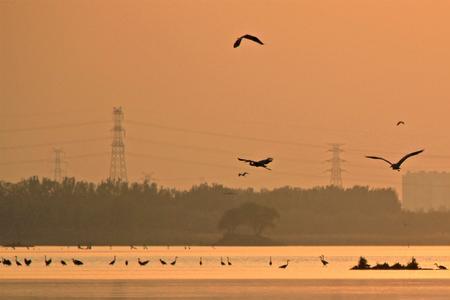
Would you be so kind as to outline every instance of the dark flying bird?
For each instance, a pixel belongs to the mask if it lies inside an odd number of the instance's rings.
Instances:
[[[6,259],[2,257],[2,263],[7,266],[11,266],[12,263],[11,262],[9,259]]]
[[[67,265],[66,261],[62,260],[60,261],[61,265],[66,266]]]
[[[227,257],[227,263],[230,267],[232,264],[230,261],[229,257]]]
[[[238,173],[239,178],[240,177],[243,176],[244,177],[249,174],[248,172],[244,172],[242,173]]]
[[[269,266],[272,266],[272,260],[270,255],[269,262]]]
[[[239,47],[241,42],[243,39],[247,39],[257,43],[261,45],[264,45],[264,43],[258,38],[254,36],[247,34],[246,35],[239,37],[235,42],[233,46],[235,48]]]
[[[113,259],[109,264],[110,265],[114,265],[116,261],[116,257],[115,255]]]
[[[403,121],[398,121],[396,125],[397,126],[401,125],[405,125],[405,122]]]
[[[202,258],[203,257],[200,257],[199,264],[201,267],[203,265]]]
[[[222,257],[221,256],[220,263],[223,267],[224,266],[226,265],[225,262],[224,262]]]
[[[261,167],[265,168],[269,170],[272,170],[266,166],[268,164],[272,162],[273,160],[273,158],[269,158],[271,157],[264,159],[265,160],[255,161],[247,159],[238,158],[239,161],[243,161],[247,163],[249,163],[250,166],[257,167]]]
[[[391,168],[394,170],[400,171],[400,167],[403,162],[410,157],[413,156],[417,155],[423,152],[425,150],[424,149],[410,153],[406,155],[402,158],[396,163],[392,163],[389,161],[381,157],[371,156],[366,156],[366,158],[383,160],[384,161],[390,164]]]
[[[160,259],[159,260],[162,265],[166,265],[167,264],[164,260]]]

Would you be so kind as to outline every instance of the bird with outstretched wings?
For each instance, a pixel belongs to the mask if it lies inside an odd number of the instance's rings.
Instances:
[[[238,158],[239,161],[243,161],[244,162],[249,163],[250,166],[258,167],[262,167],[267,169],[270,170],[272,170],[266,166],[268,164],[272,162],[273,160],[274,159],[270,157],[259,161],[256,161],[248,159]]]
[[[425,150],[423,149],[408,154],[401,158],[397,163],[393,163],[386,159],[382,157],[374,156],[365,156],[367,157],[365,158],[382,160],[386,162],[390,165],[393,170],[400,170],[400,167],[404,161],[411,157],[419,154],[423,152]]]
[[[238,38],[235,42],[233,46],[235,48],[239,47],[243,39],[247,39],[257,43],[261,45],[264,45],[264,43],[258,38],[254,36],[247,34]]]

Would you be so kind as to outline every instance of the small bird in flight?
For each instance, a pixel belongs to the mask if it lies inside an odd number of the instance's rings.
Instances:
[[[392,163],[389,161],[381,157],[371,156],[366,156],[366,158],[383,160],[384,161],[390,164],[391,168],[394,170],[400,171],[400,167],[403,162],[410,157],[417,155],[423,152],[425,150],[423,149],[421,150],[410,153],[406,155],[402,158],[396,163]]]
[[[249,174],[248,172],[244,172],[242,173],[238,173],[239,178],[240,177],[243,176],[244,177]]]
[[[397,126],[401,125],[405,125],[405,122],[403,121],[398,121],[396,125]]]
[[[242,40],[243,39],[247,39],[257,43],[261,45],[264,45],[264,43],[258,38],[254,36],[247,34],[238,38],[235,42],[233,46],[235,48],[239,47]]]
[[[272,170],[266,166],[268,164],[272,162],[273,160],[273,158],[269,158],[271,157],[264,159],[265,160],[255,161],[247,159],[238,158],[239,161],[243,161],[249,163],[250,166],[257,167],[262,167],[267,169],[270,170]]]

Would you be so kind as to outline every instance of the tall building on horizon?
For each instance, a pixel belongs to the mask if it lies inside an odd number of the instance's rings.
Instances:
[[[405,210],[414,211],[446,210],[450,210],[450,172],[441,172],[433,171],[429,172],[421,171],[419,172],[408,172],[402,176],[402,206]]]

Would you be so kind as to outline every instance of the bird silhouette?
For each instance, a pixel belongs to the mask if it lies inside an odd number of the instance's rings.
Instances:
[[[144,266],[148,264],[149,262],[149,260],[141,261],[139,257],[138,260],[138,262],[140,266]]]
[[[232,264],[230,261],[229,257],[227,257],[227,263],[230,267]]]
[[[279,268],[284,269],[286,269],[288,266],[290,260],[288,259],[286,264],[279,266]]]
[[[127,267],[128,265],[128,260],[124,260],[126,261],[124,262]]]
[[[67,265],[66,261],[62,260],[60,261],[61,265],[66,266]]]
[[[177,260],[178,257],[175,257],[174,259],[175,260],[170,263],[173,267],[174,265],[175,267]]]
[[[49,259],[46,258],[46,256],[44,257],[45,263],[45,265],[48,266],[52,263],[52,259],[51,258]]]
[[[225,262],[224,263],[222,256],[220,262],[222,266],[225,266],[226,265]]]
[[[116,261],[116,257],[115,255],[113,259],[109,264],[110,265],[114,265]]]
[[[403,125],[405,125],[405,122],[403,121],[398,121],[396,124],[396,126]]]
[[[250,160],[248,159],[238,158],[239,161],[243,161],[244,162],[249,163],[250,166],[257,167],[261,167],[265,168],[269,170],[272,170],[266,166],[268,164],[272,162],[273,160],[273,158],[269,158],[271,157],[258,161]]]
[[[18,259],[16,255],[15,258],[15,262],[17,266],[22,266],[22,264]]]
[[[164,260],[160,259],[159,260],[162,266],[163,265],[167,265],[167,264]]]
[[[79,266],[85,264],[81,261],[73,258],[72,259],[73,264]]]
[[[24,262],[26,266],[29,266],[32,262],[32,260],[30,259],[24,258]]]
[[[325,260],[325,259],[324,255],[323,255],[319,256],[319,257],[324,267],[326,267],[329,262]]]
[[[425,150],[423,149],[421,150],[410,153],[406,155],[402,158],[396,163],[392,163],[389,161],[381,157],[373,156],[366,156],[366,158],[383,160],[389,164],[390,164],[391,168],[394,170],[400,171],[400,167],[404,161],[410,157],[417,155],[423,152]]]
[[[11,262],[9,259],[6,259],[2,257],[2,263],[7,266],[11,266],[12,263]]]
[[[270,255],[269,262],[269,266],[272,266],[272,260]]]
[[[244,177],[250,173],[247,172],[241,172],[243,173],[238,173],[238,176],[241,177],[241,176]]]
[[[200,257],[199,264],[201,267],[203,265],[202,258],[203,257]]]
[[[436,263],[434,264],[441,270],[447,270],[447,267],[443,266],[444,265],[440,265]]]
[[[235,48],[239,47],[243,39],[247,39],[257,43],[261,45],[264,45],[264,43],[258,38],[254,36],[247,34],[238,38],[235,42],[233,46]]]

